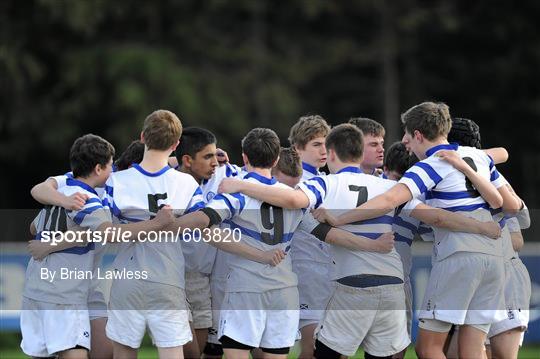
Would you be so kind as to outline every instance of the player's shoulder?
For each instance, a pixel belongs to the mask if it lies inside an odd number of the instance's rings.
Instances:
[[[92,187],[85,183],[75,179],[71,178],[67,178],[65,186],[59,187],[57,191],[67,196],[69,196],[75,193],[81,193],[86,194],[89,198],[98,199],[101,203],[101,200],[95,188]]]

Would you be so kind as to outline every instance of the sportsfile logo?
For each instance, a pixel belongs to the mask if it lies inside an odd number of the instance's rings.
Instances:
[[[82,245],[93,243],[104,245],[108,243],[123,243],[138,242],[161,243],[176,243],[179,239],[184,242],[202,242],[206,243],[215,242],[239,242],[241,239],[241,230],[238,228],[207,228],[201,229],[179,228],[175,231],[159,230],[161,231],[140,231],[136,235],[128,230],[122,230],[119,228],[110,227],[102,231],[93,231],[89,229],[78,231],[52,231],[44,230],[38,233],[36,239],[54,246],[64,242],[71,243],[76,243]]]

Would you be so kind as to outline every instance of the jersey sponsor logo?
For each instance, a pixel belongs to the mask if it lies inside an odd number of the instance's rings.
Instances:
[[[209,191],[206,196],[206,201],[209,202],[213,199],[216,194],[217,193],[215,193],[211,191]]]

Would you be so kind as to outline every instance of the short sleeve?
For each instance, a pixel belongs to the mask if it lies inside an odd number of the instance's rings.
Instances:
[[[92,230],[97,230],[98,227],[104,223],[112,221],[111,216],[109,209],[103,206],[101,200],[96,197],[90,197],[86,202],[84,206],[81,210],[75,211],[71,211],[67,212],[68,217],[73,220],[73,222],[80,226],[84,228],[88,228]]]
[[[297,188],[303,191],[309,199],[309,208],[318,208],[322,203],[326,197],[328,185],[327,184],[328,178],[321,176],[316,176],[309,180],[302,182],[297,185]]]
[[[422,161],[418,162],[409,169],[405,173],[399,182],[407,186],[412,194],[413,198],[415,198],[423,194],[432,189],[443,179],[444,175],[448,168],[449,164],[442,163],[443,161],[436,157],[432,156]]]
[[[231,219],[236,215],[242,212],[243,208],[244,210],[246,200],[244,195],[240,193],[228,194],[223,193],[215,196],[206,206],[216,211],[220,216],[222,220]]]

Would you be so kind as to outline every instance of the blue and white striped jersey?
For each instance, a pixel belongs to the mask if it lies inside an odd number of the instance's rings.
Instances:
[[[286,251],[291,242],[294,231],[300,226],[309,233],[319,224],[315,220],[303,222],[304,210],[291,210],[272,206],[266,203],[239,193],[217,195],[206,205],[218,213],[223,221],[229,224],[230,228],[241,232],[241,240],[250,246],[263,250],[280,248]],[[279,265],[274,267],[252,261],[236,255],[231,254],[229,263],[230,271],[226,291],[231,292],[262,292],[275,289],[297,286],[297,278],[293,271],[290,256],[286,257]],[[244,181],[288,188],[287,186],[278,182],[274,178],[270,179],[253,172],[242,175]]]
[[[360,167],[345,167],[335,174],[326,176],[315,177],[308,181],[300,183],[299,188],[310,198],[310,208],[316,208],[322,206],[337,215],[355,208],[372,198],[387,191],[396,184],[396,182],[361,173]],[[337,246],[330,246],[336,266],[336,272],[333,278],[337,279],[351,275],[370,274],[393,276],[403,279],[403,270],[400,257],[395,249],[387,254],[361,251],[353,251]],[[345,225],[340,228],[347,231],[373,239],[377,238],[384,233],[391,232],[394,219],[394,209],[383,216],[360,222]]]
[[[191,242],[182,242],[185,261],[185,266],[186,272],[199,272],[207,274],[211,274],[218,249],[202,241],[198,242],[192,241]],[[241,169],[237,166],[228,163],[217,168],[214,174],[210,179],[203,181],[200,185],[204,202],[207,203],[211,201],[213,197],[217,194],[219,185],[222,179],[232,177],[238,176]]]
[[[500,187],[502,183],[500,176],[491,158],[482,151],[472,147],[458,146],[454,144],[444,144],[433,147],[426,152],[427,158],[413,165],[398,182],[407,186],[415,199],[425,194],[425,203],[431,206],[461,213],[481,221],[487,221],[492,220],[488,205],[464,175],[450,164],[434,155],[441,150],[455,150],[474,169],[485,178],[489,178],[496,188]],[[441,260],[454,253],[462,251],[469,252],[477,252],[499,256],[503,255],[500,241],[495,241],[481,235],[451,231],[434,227],[436,260]],[[414,201],[410,201],[404,208],[412,209]]]
[[[192,176],[177,171],[167,166],[151,174],[135,163],[131,168],[111,174],[106,185],[106,197],[104,201],[110,208],[115,222],[122,223],[129,223],[147,220],[157,213],[161,206],[168,205],[172,207],[177,215],[185,214],[204,207],[201,189]],[[184,259],[181,243],[175,243],[177,238],[167,238],[159,242],[125,243],[121,245],[113,266],[118,270],[147,271],[148,276],[146,280],[184,288]]]
[[[85,279],[80,279],[76,277],[61,277],[62,271],[86,271],[83,273],[94,272],[94,255],[95,243],[90,243],[83,247],[75,247],[52,253],[39,262],[31,258],[27,267],[25,284],[22,296],[33,299],[50,303],[65,304],[79,304],[86,305],[91,281],[90,276]],[[90,196],[81,211],[71,211],[55,206],[46,206],[39,214],[34,223],[38,233],[35,239],[41,239],[43,231],[76,231],[95,230],[104,223],[111,221],[110,211],[102,203],[95,190],[85,183],[68,177],[65,186],[58,188],[59,192],[67,196],[79,192]],[[56,275],[52,282],[41,278],[42,268],[51,271],[55,271]]]
[[[311,234],[300,229],[295,232],[291,245],[290,254],[293,261],[308,261],[330,265],[332,265],[332,261],[330,249],[330,246],[324,242],[318,240]],[[319,171],[314,167],[306,163],[302,163],[303,170],[300,182],[303,182],[311,179],[316,176],[323,176],[326,174]]]

